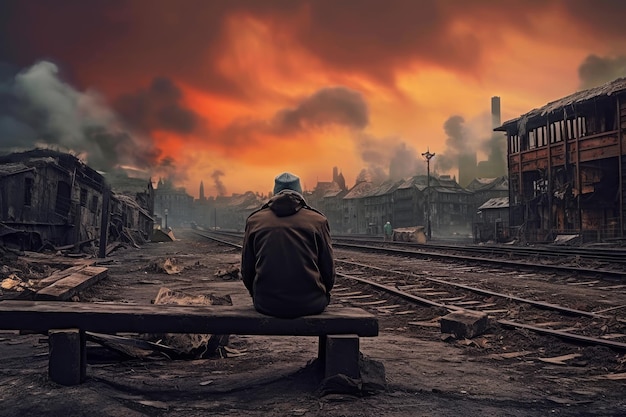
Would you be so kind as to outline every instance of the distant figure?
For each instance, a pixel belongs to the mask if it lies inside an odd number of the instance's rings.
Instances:
[[[383,227],[384,231],[384,241],[391,241],[392,239],[392,235],[393,231],[392,226],[388,220]]]
[[[335,279],[335,271],[329,224],[326,217],[318,211],[308,206],[303,198],[299,177],[287,172],[275,177],[274,196],[258,210],[251,214],[246,222],[242,253],[241,270],[243,282],[252,297],[255,309],[261,313],[273,316],[288,318],[322,313],[330,301],[330,295]]]

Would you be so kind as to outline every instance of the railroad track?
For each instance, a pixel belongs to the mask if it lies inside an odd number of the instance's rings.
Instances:
[[[395,255],[409,256],[418,259],[435,259],[464,262],[470,264],[489,264],[501,268],[508,268],[514,271],[522,270],[534,272],[538,271],[571,274],[582,277],[599,277],[620,280],[626,279],[626,248],[585,248],[550,246],[520,247],[502,245],[420,244],[408,242],[382,242],[380,237],[362,236],[343,236],[333,237],[333,247]],[[212,236],[222,236],[226,239],[243,239],[243,234],[239,232],[219,231],[211,231]]]
[[[626,277],[626,251],[619,249],[609,251],[589,249],[585,250],[558,248],[521,248],[494,246],[489,247],[470,245],[466,246],[450,244],[416,244],[400,242],[385,242],[365,240],[337,239],[333,241],[333,247],[349,248],[387,253],[400,253],[418,258],[451,259],[476,263],[485,263],[517,269],[538,270],[573,273],[581,275],[600,275],[617,279],[622,279]]]
[[[357,245],[335,250],[338,276],[337,284],[333,291],[333,301],[360,307],[373,312],[383,318],[393,318],[394,323],[404,323],[399,327],[437,327],[439,319],[448,312],[463,310],[475,311],[488,315],[492,323],[507,328],[523,329],[577,343],[605,346],[626,352],[626,285],[601,279],[582,281],[569,278],[542,274],[523,274],[494,268],[492,263],[489,267],[465,265],[455,258],[455,263],[435,261],[417,261],[405,251],[385,251],[383,256],[366,248],[366,253]],[[558,288],[560,292],[566,294],[574,289],[584,289],[586,293],[598,294],[599,300],[582,297],[575,302],[586,307],[578,308],[553,301],[559,299],[558,293],[547,295],[534,289],[533,283],[537,284],[551,279],[551,288]],[[204,236],[227,245],[241,247],[241,235],[228,233],[198,233]],[[435,262],[441,263],[438,272],[434,273],[423,265],[431,266]],[[501,285],[504,279],[507,283],[505,292],[490,287]],[[520,286],[526,290],[517,290],[510,283],[522,280]],[[611,295],[612,301],[601,298],[603,293]],[[570,303],[573,298],[562,297]]]

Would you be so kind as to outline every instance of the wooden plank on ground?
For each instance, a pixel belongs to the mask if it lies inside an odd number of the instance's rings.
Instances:
[[[566,361],[577,358],[583,355],[579,354],[569,354],[567,355],[563,355],[563,356],[547,358],[547,357],[542,358],[538,358],[540,361],[558,365],[566,365]]]
[[[98,282],[106,277],[108,269],[103,267],[88,266],[79,270],[64,278],[60,279],[48,286],[38,291],[35,295],[35,300],[52,300],[65,301],[69,299],[80,291]]]
[[[77,273],[88,266],[88,264],[82,264],[80,265],[76,265],[62,270],[56,271],[50,275],[38,281],[38,287],[42,288],[50,285],[59,280],[67,277],[73,274]]]

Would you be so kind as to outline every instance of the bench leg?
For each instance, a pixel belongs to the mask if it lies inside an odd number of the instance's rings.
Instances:
[[[326,350],[327,336],[325,335],[321,335],[323,336],[319,336],[318,355],[318,360],[323,364],[325,364],[326,358]]]
[[[359,347],[359,339],[357,335],[329,335],[325,337],[325,357],[323,361],[325,368],[325,378],[335,375],[342,374],[354,379],[360,379],[359,358],[360,354]],[[320,342],[322,341],[322,337],[320,337]]]
[[[78,329],[57,329],[48,331],[49,349],[49,376],[51,380],[62,385],[70,386],[79,384],[84,381],[86,374],[86,341],[84,332]]]

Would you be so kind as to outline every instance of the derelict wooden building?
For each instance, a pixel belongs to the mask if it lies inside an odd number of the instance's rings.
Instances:
[[[149,211],[153,202],[144,201],[146,208],[135,199],[112,193],[103,176],[72,155],[48,149],[35,149],[30,151],[0,156],[0,243],[19,247],[23,250],[37,251],[47,246],[59,247],[93,242],[97,246],[102,240],[101,229],[106,226],[107,241],[134,241],[137,237],[150,238],[154,221]]]
[[[506,122],[494,130],[506,132],[509,180],[509,221],[514,233],[521,239],[531,242],[550,241],[563,234],[578,234],[586,241],[604,241],[617,238],[623,239],[626,234],[626,78],[621,78],[601,86],[578,92],[531,111],[518,118]]]

